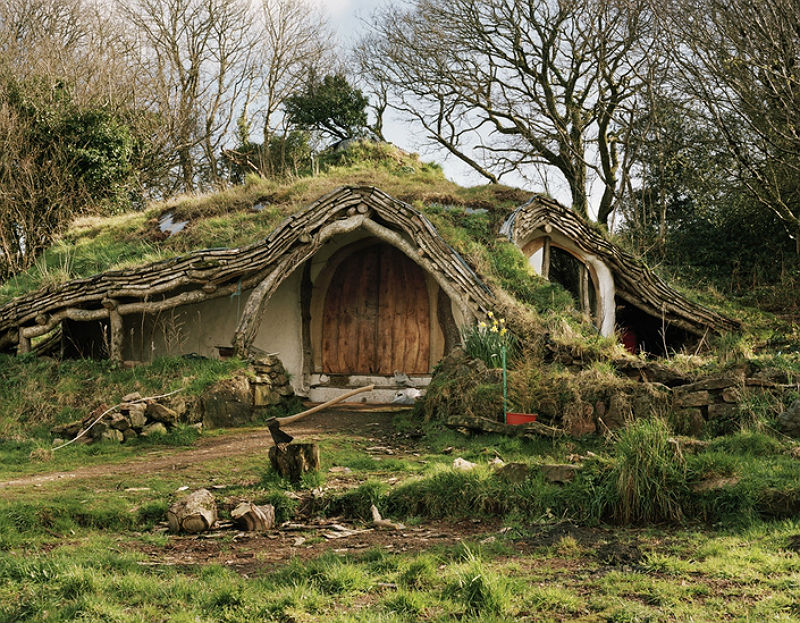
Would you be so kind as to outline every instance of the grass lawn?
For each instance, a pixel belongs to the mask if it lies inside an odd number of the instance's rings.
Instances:
[[[611,451],[601,439],[524,442],[495,436],[466,437],[452,431],[420,426],[408,416],[366,416],[342,429],[331,423],[336,414],[324,414],[299,437],[316,439],[322,447],[323,470],[295,487],[269,469],[265,447],[249,450],[242,442],[267,434],[261,429],[226,431],[182,441],[183,445],[100,446],[64,449],[52,461],[29,459],[6,445],[0,448],[0,481],[28,476],[30,483],[0,488],[0,621],[610,621],[800,621],[800,529],[790,509],[782,519],[768,519],[758,512],[736,514],[744,498],[765,487],[793,492],[796,464],[782,443],[766,443],[753,432],[724,437],[686,463],[688,478],[722,474],[739,477],[739,484],[694,507],[716,512],[713,523],[685,515],[682,521],[638,527],[611,526],[590,504],[592,477],[581,475],[573,484],[555,485],[536,476],[538,462],[563,462],[590,451],[602,457]],[[212,487],[224,518],[238,500],[275,503],[279,521],[291,518],[303,526],[259,535],[222,530],[205,537],[169,535],[161,525],[167,506],[182,494],[178,488]],[[490,460],[529,463],[532,473],[525,483],[511,484],[498,479]],[[367,517],[370,502],[376,502],[385,515],[405,523],[405,529],[393,532],[371,530]],[[341,522],[357,533],[337,540],[324,537],[330,522]],[[479,464],[472,472],[458,472],[451,467],[456,456]],[[34,480],[55,470],[77,469],[74,475],[52,480]],[[106,469],[88,464],[102,459],[111,464]],[[187,459],[204,452],[208,458],[194,463]],[[11,456],[25,465],[9,467]]]

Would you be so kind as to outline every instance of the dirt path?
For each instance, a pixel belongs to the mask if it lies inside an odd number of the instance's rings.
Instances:
[[[228,433],[218,437],[200,439],[194,447],[188,449],[180,448],[162,448],[125,461],[93,465],[72,470],[33,475],[0,482],[0,489],[11,487],[36,485],[64,479],[83,479],[107,475],[112,465],[114,474],[138,475],[157,474],[163,472],[169,472],[207,461],[257,452],[266,455],[273,442],[267,428]],[[342,433],[354,438],[380,438],[389,435],[394,430],[392,425],[393,413],[348,412],[330,410],[314,414],[298,422],[281,427],[298,440],[318,438],[321,434]]]

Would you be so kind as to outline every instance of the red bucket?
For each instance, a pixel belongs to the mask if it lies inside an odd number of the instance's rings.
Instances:
[[[506,424],[511,425],[520,425],[528,423],[537,421],[537,414],[515,413],[506,413]]]

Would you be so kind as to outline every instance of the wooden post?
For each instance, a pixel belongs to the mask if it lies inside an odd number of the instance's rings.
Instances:
[[[280,444],[269,449],[269,457],[272,467],[284,477],[293,482],[299,481],[304,473],[320,470],[320,455],[318,445],[313,443],[301,443],[299,444]]]
[[[546,279],[549,279],[550,260],[551,250],[550,248],[551,244],[551,240],[549,236],[544,236],[544,244],[542,250],[542,259],[541,276]]]
[[[112,361],[123,362],[122,350],[123,346],[123,325],[122,316],[116,308],[109,311],[109,319],[110,333],[109,356]]]
[[[589,271],[586,265],[582,263],[579,269],[581,306],[581,311],[582,313],[591,315],[589,291],[590,284],[589,281]]]
[[[17,350],[17,354],[20,355],[26,354],[31,352],[31,338],[24,336],[24,329],[20,327],[19,332],[19,340]]]

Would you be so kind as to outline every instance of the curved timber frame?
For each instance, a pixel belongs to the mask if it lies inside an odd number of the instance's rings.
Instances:
[[[739,330],[739,323],[691,301],[669,286],[635,257],[620,248],[590,226],[572,210],[545,196],[535,196],[531,200],[514,210],[501,227],[500,233],[525,252],[528,257],[540,247],[546,250],[552,244],[565,250],[595,271],[597,278],[596,289],[598,296],[598,325],[603,335],[613,335],[615,326],[615,301],[616,297],[654,317],[697,336],[703,336],[709,331],[717,333]],[[549,254],[543,250],[544,257]]]
[[[493,294],[455,250],[444,241],[429,220],[420,212],[373,187],[347,186],[333,191],[300,211],[289,216],[264,240],[242,248],[204,250],[125,271],[110,271],[41,290],[18,298],[0,308],[0,353],[15,349],[19,354],[31,351],[31,339],[45,335],[59,327],[62,321],[108,321],[110,357],[122,359],[123,316],[130,314],[153,314],[183,305],[198,303],[252,289],[233,336],[233,344],[239,354],[247,354],[252,345],[267,303],[283,281],[316,253],[331,239],[360,229],[400,250],[433,278],[465,318],[479,318],[492,308]]]

